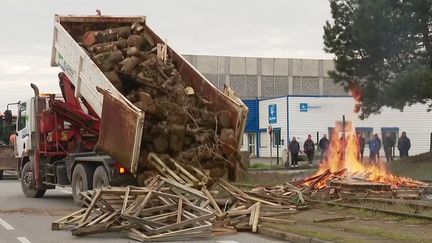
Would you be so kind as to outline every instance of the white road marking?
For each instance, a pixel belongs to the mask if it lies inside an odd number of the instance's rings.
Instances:
[[[14,227],[13,227],[4,220],[1,218],[0,219],[0,225],[1,225],[7,230],[14,230]]]
[[[216,241],[216,243],[240,243],[238,241],[230,240],[223,240],[219,241]]]
[[[30,241],[25,237],[17,237],[17,241],[18,240],[22,243],[31,243],[31,241]]]

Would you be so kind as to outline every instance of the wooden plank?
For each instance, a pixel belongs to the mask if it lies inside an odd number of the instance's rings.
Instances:
[[[175,181],[167,179],[166,182],[168,184],[184,192],[188,193],[197,197],[202,200],[207,200],[207,198],[204,194],[204,193],[200,191],[187,186],[185,186]]]
[[[252,228],[252,232],[257,232],[258,223],[259,219],[260,209],[261,204],[262,203],[258,202],[255,207],[255,211],[253,221]]]
[[[250,207],[251,209],[251,211],[249,219],[249,226],[252,226],[255,215],[256,209],[255,211],[256,207],[256,204],[255,204]]]
[[[280,224],[295,224],[296,222],[297,221],[287,219],[283,219],[271,217],[266,217],[260,216],[259,219],[262,222],[266,222]]]
[[[203,187],[203,189],[202,190],[207,197],[210,201],[210,202],[212,205],[217,214],[223,214],[222,210],[219,207],[219,206],[211,194],[207,189],[208,188]]]
[[[330,181],[330,186],[337,187],[339,187],[343,189],[352,190],[365,190],[367,189],[381,191],[390,191],[391,189],[391,185],[377,182],[363,181],[344,179],[346,180],[340,181]]]
[[[228,217],[230,217],[242,215],[247,215],[251,214],[252,207],[251,207],[247,209],[234,210],[230,211],[227,212]]]
[[[82,218],[80,222],[80,223],[84,223],[87,219],[94,207],[98,200],[101,195],[101,190],[95,190],[97,191],[95,196],[87,209]]]
[[[177,218],[176,222],[179,223],[182,221],[183,205],[183,200],[184,199],[180,198],[178,204],[177,214]]]
[[[189,178],[192,183],[199,183],[200,181],[188,171],[183,167],[179,164],[175,160],[170,157],[169,159],[181,172]]]
[[[170,210],[175,208],[178,206],[175,204],[167,204],[169,205],[165,205],[153,207],[141,210],[141,216],[146,216],[146,215],[151,213],[164,211],[166,210]]]
[[[125,195],[121,211],[121,214],[124,214],[126,211],[127,206],[129,197],[130,189],[131,189],[130,186],[127,186],[126,190],[124,195]]]
[[[86,210],[87,209],[83,208],[64,217],[57,220],[52,223],[51,230],[59,230],[63,228],[61,225],[70,223],[71,222],[67,220],[76,216],[78,216],[84,213]],[[65,221],[67,222],[64,222]]]
[[[213,214],[204,214],[206,215],[199,216],[193,219],[185,220],[179,223],[177,223],[173,224],[158,228],[153,231],[153,233],[160,233],[165,231],[172,230],[177,228],[181,228],[185,226],[193,223],[196,222],[211,219],[209,218],[213,217]]]
[[[182,179],[174,172],[168,167],[165,164],[157,155],[153,153],[149,153],[148,157],[148,161],[153,165],[157,165],[157,168],[161,174],[165,175],[167,174],[174,178],[177,182],[184,183],[186,182]]]
[[[340,217],[332,217],[328,218],[314,219],[313,221],[314,223],[327,222],[341,221],[354,219],[356,217],[352,216],[342,216]]]
[[[133,209],[136,211],[133,214],[134,217],[137,217],[140,213],[142,209],[146,207],[147,204],[151,198],[154,192],[152,191],[150,191],[146,196],[143,201],[139,204],[137,208]]]

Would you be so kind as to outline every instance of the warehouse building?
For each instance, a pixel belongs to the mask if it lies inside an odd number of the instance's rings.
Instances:
[[[426,111],[426,105],[417,104],[406,108],[402,114],[399,110],[384,108],[381,114],[371,115],[367,120],[360,120],[353,111],[354,101],[342,87],[334,83],[327,73],[335,68],[332,60],[304,59],[239,57],[189,55],[183,55],[193,65],[217,87],[222,90],[224,83],[230,85],[249,108],[248,118],[242,143],[242,150],[250,152],[253,157],[270,157],[270,152],[275,157],[277,148],[281,150],[286,149],[289,141],[294,135],[302,143],[310,133],[316,142],[324,134],[331,135],[337,121],[341,121],[344,114],[347,121],[351,123],[357,132],[361,132],[367,141],[376,133],[381,137],[388,132],[395,139],[400,136],[402,131],[406,131],[412,142],[411,155],[429,151],[432,115]],[[268,131],[270,125],[273,131],[271,140]],[[365,156],[370,154],[366,145]]]
[[[333,60],[311,59],[273,58],[241,57],[217,56],[192,55],[182,55],[217,87],[222,91],[224,83],[231,86],[239,97],[243,99],[270,98],[291,95],[311,95],[315,96],[342,95],[348,95],[340,85],[335,84],[329,76],[328,71],[334,70],[334,64]]]

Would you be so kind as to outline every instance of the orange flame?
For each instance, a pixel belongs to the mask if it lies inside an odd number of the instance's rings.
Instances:
[[[359,151],[360,151],[358,138],[353,131],[347,133],[345,140],[335,131],[334,131],[331,137],[330,146],[325,159],[320,166],[315,176],[324,174],[328,170],[332,173],[341,174],[342,177],[358,176],[369,181],[378,182],[389,184],[394,188],[397,188],[401,186],[412,187],[417,187],[425,184],[424,183],[408,178],[396,176],[390,173],[385,162],[369,163],[361,162]],[[327,182],[333,177],[329,176],[317,183],[314,188],[323,188],[327,187]],[[367,161],[366,157],[363,161]]]

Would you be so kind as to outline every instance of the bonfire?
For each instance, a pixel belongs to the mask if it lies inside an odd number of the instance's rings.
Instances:
[[[349,129],[352,129],[341,134],[335,130],[331,136],[330,148],[325,159],[320,165],[319,169],[314,176],[305,179],[303,184],[318,189],[327,188],[331,181],[337,180],[358,181],[365,181],[373,183],[381,183],[389,186],[393,189],[404,187],[411,188],[417,188],[425,185],[425,183],[408,178],[397,176],[391,173],[388,168],[388,163],[382,161],[374,162],[370,162],[365,158],[362,163],[359,154],[359,141],[352,128]]]

